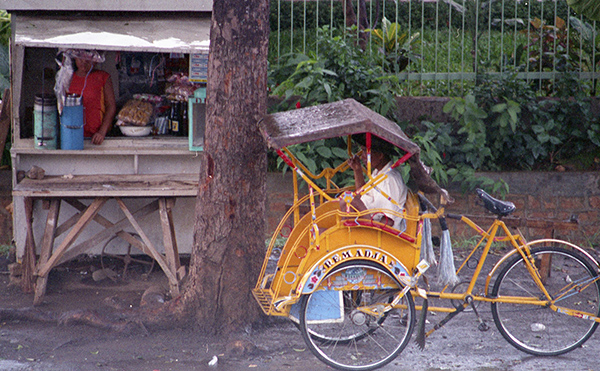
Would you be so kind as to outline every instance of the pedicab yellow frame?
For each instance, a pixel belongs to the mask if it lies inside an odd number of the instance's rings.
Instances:
[[[294,203],[285,215],[273,234],[258,281],[253,293],[266,315],[289,316],[291,306],[299,300],[301,295],[311,293],[327,273],[340,264],[354,260],[370,261],[378,264],[388,271],[396,280],[408,286],[411,277],[415,274],[420,254],[420,239],[419,204],[415,194],[410,193],[403,213],[398,215],[406,220],[407,228],[402,232],[372,220],[368,215],[382,210],[371,210],[361,213],[354,210],[341,211],[338,199],[366,192],[386,178],[388,174],[379,174],[353,193],[338,187],[332,181],[333,176],[349,168],[346,162],[334,169],[327,169],[317,175],[310,173],[286,147],[295,144],[367,132],[367,175],[371,176],[370,159],[370,135],[376,135],[406,152],[392,167],[408,161],[411,168],[411,175],[421,191],[445,193],[442,189],[431,179],[419,159],[419,147],[404,134],[397,124],[378,114],[352,99],[342,101],[324,105],[268,115],[260,122],[260,129],[268,144],[293,169],[294,189]],[[271,272],[267,269],[275,248],[276,237],[282,234],[286,222],[293,218],[293,226],[278,259],[277,265]],[[298,175],[307,183],[309,190],[307,195],[300,197],[298,182]],[[300,218],[300,208],[308,202],[311,210]],[[326,189],[319,188],[314,181],[321,178],[326,178]],[[397,285],[397,282],[377,282],[381,287]],[[347,151],[351,154],[350,139]],[[385,195],[394,203],[393,197]]]

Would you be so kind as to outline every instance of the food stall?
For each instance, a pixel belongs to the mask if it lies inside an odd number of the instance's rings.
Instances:
[[[127,244],[154,258],[169,279],[172,294],[178,294],[178,283],[185,273],[179,262],[179,254],[191,252],[194,218],[194,209],[200,163],[199,154],[203,143],[205,88],[208,54],[211,2],[202,0],[165,4],[157,1],[115,2],[100,9],[97,1],[8,1],[4,3],[12,18],[11,63],[13,205],[14,238],[19,258],[36,294],[34,303],[39,303],[44,293],[49,270],[81,254],[99,254],[107,242],[117,235]],[[104,59],[96,68],[109,72],[114,88],[118,114],[102,145],[93,145],[89,139],[82,140],[82,149],[60,141],[66,139],[59,104],[56,111],[44,98],[52,96],[63,52],[74,49],[97,50]],[[142,122],[131,122],[136,115],[130,106],[141,102],[151,109]],[[44,130],[44,124],[55,119],[56,131]],[[177,132],[168,129],[174,119],[179,123]],[[186,202],[176,202],[185,196]]]

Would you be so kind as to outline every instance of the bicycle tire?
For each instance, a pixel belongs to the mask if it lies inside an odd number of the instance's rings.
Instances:
[[[336,268],[325,277],[313,293],[303,296],[301,303],[300,320],[300,330],[307,346],[316,357],[333,368],[342,370],[363,371],[376,369],[392,361],[409,343],[414,327],[415,309],[412,295],[408,294],[404,296],[398,308],[393,309],[380,318],[370,317],[354,309],[360,305],[387,304],[402,286],[396,281],[398,288],[392,289],[352,290],[341,291],[327,290],[327,278],[336,275],[336,277],[356,274],[357,270],[375,272],[395,281],[393,277],[382,267],[372,262],[356,262],[347,263]],[[311,319],[323,308],[339,308],[339,317],[334,319],[320,320]],[[343,300],[348,297],[354,300]]]
[[[342,344],[352,341],[357,341],[363,338],[377,329],[374,327],[369,329],[365,332],[358,332],[354,334],[346,334],[341,337],[333,336],[325,334],[318,333],[316,329],[307,329],[311,337],[312,338],[320,342],[327,342],[336,341]],[[349,308],[353,303],[349,300],[360,301],[360,296],[358,296],[353,299],[346,295],[351,291],[346,291],[342,294],[343,296],[344,308]],[[387,318],[387,313],[385,313],[382,318],[377,320],[377,324],[381,324]],[[293,322],[297,327],[300,331],[300,326],[299,322]],[[388,302],[392,300],[391,296]]]
[[[594,332],[598,326],[597,322],[557,312],[547,306],[494,302],[491,306],[494,321],[502,336],[512,345],[520,350],[533,355],[552,356],[566,353],[582,345]],[[597,270],[581,255],[561,247],[544,246],[531,249],[531,255],[536,266],[544,254],[551,258],[551,269],[548,277],[544,279],[544,286],[552,298],[557,299],[555,304],[561,307],[586,312],[598,317],[600,310],[600,287]],[[527,269],[523,258],[519,255],[508,261],[499,274],[492,291],[492,296],[499,299],[503,296],[532,297],[544,300],[545,296],[536,284]],[[560,290],[566,290],[567,294]]]

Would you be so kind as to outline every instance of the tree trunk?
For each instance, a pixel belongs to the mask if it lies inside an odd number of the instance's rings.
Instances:
[[[199,181],[199,192],[196,202],[196,216],[193,248],[189,275],[181,300],[185,311],[191,310],[198,325],[208,333],[222,333],[231,331],[258,318],[260,310],[251,294],[265,253],[265,224],[266,174],[267,161],[265,144],[256,125],[267,109],[267,62],[269,27],[269,0],[215,0],[213,6],[208,67],[207,102],[205,142]]]
[[[357,0],[357,4],[356,4],[359,15],[359,19],[357,21],[357,16],[354,10],[353,1],[351,0],[343,0],[345,10],[346,18],[346,27],[356,26],[359,31],[359,38],[358,42],[361,49],[366,50],[367,40],[367,34],[362,30],[369,28],[369,21],[367,15],[367,11],[366,4],[365,0]]]
[[[352,0],[342,0],[344,1],[344,5],[346,17],[346,27],[352,27],[352,26],[357,24],[356,15],[356,14],[353,7]]]

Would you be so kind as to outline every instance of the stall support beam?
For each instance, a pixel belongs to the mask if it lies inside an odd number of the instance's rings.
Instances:
[[[60,205],[61,203],[59,199],[51,199],[43,239],[42,241],[40,257],[38,263],[39,266],[44,266],[50,258],[55,239],[56,231],[60,209]],[[34,299],[33,304],[37,305],[41,303],[44,292],[45,293],[47,284],[48,276],[38,276],[36,281]]]

